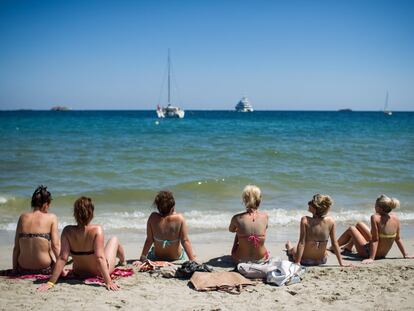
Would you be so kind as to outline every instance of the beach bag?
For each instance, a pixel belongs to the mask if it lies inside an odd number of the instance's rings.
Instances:
[[[233,294],[240,294],[244,286],[250,285],[254,285],[254,283],[236,272],[229,272],[226,271],[222,272],[216,272],[212,273],[202,272],[194,272],[194,273],[190,280],[195,290],[200,291],[224,291]]]
[[[279,286],[288,285],[300,282],[304,273],[305,273],[305,268],[299,265],[286,260],[281,260],[283,261],[273,262],[276,268],[270,271],[266,274],[266,283],[275,285]]]

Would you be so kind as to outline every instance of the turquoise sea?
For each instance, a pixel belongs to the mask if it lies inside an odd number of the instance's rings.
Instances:
[[[231,215],[243,209],[240,198],[243,187],[249,183],[258,185],[263,191],[262,209],[269,212],[271,227],[297,223],[307,208],[307,202],[314,193],[330,194],[335,202],[331,214],[342,224],[369,219],[376,197],[383,193],[401,200],[401,208],[397,211],[404,223],[414,223],[414,112],[395,112],[391,117],[379,112],[292,112],[261,111],[247,114],[226,111],[186,111],[186,119],[156,120],[155,111],[5,111],[0,114],[0,211],[0,230],[14,231],[19,213],[30,208],[30,198],[37,185],[47,185],[53,196],[52,211],[58,215],[61,221],[60,227],[72,222],[72,203],[81,195],[91,196],[96,202],[96,221],[111,230],[144,232],[147,217],[152,210],[152,200],[159,189],[170,189],[175,193],[178,211],[184,212],[191,230],[201,232],[227,228]]]

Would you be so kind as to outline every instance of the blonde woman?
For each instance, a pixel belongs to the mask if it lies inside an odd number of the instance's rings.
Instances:
[[[371,263],[376,259],[384,258],[388,253],[394,242],[396,242],[404,258],[414,258],[413,256],[408,256],[400,236],[400,222],[398,218],[392,211],[400,205],[399,200],[394,198],[390,198],[383,194],[377,198],[375,205],[375,213],[371,217],[371,231],[365,223],[359,222],[354,226],[349,227],[340,237],[338,240],[339,247],[345,245],[344,250],[346,252],[351,252],[354,245],[360,258],[365,258],[361,263]]]
[[[287,241],[286,246],[287,254],[290,260],[298,264],[310,266],[325,264],[327,260],[327,246],[329,238],[330,238],[333,245],[333,249],[336,255],[338,261],[341,266],[347,266],[343,262],[335,235],[336,229],[336,225],[334,219],[327,215],[333,202],[329,195],[315,194],[310,202],[308,202],[308,211],[312,213],[312,217],[307,216],[303,216],[300,223],[300,235],[297,247],[293,247],[290,241]]]
[[[262,198],[260,189],[254,185],[247,185],[242,192],[242,200],[247,210],[233,216],[228,231],[236,233],[231,255],[235,263],[244,262],[266,261],[269,257],[269,253],[264,245],[267,227],[268,227],[268,217],[267,213],[258,211]]]

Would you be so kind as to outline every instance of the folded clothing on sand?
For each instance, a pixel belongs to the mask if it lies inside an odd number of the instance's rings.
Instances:
[[[177,269],[175,276],[176,278],[190,279],[194,272],[212,272],[213,268],[205,264],[198,264],[197,262],[193,261],[187,261],[183,263],[181,267]]]

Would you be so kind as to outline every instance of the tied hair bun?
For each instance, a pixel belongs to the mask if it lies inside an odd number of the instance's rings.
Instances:
[[[311,204],[315,207],[317,216],[322,217],[326,216],[327,213],[329,209],[332,205],[333,201],[329,195],[315,194],[312,199]]]
[[[400,206],[400,202],[398,199],[389,197],[384,194],[381,195],[381,196],[377,198],[376,202],[376,206],[380,208],[385,212],[388,213],[392,211],[394,209],[399,207]]]

